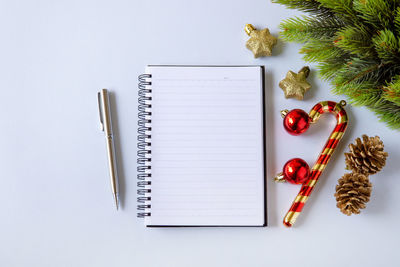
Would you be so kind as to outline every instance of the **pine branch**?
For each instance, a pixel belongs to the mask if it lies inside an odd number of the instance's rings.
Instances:
[[[285,6],[290,9],[297,9],[297,10],[305,12],[310,13],[316,16],[333,16],[334,14],[331,10],[331,9],[321,6],[321,3],[315,0],[270,0],[274,3],[277,3]]]
[[[300,52],[307,62],[318,62],[319,73],[322,79],[330,80],[334,87],[333,93],[346,95],[354,105],[365,106],[372,110],[375,114],[391,128],[400,129],[400,0],[276,0],[272,2],[280,3],[292,8],[311,13],[309,17],[297,17],[281,22],[281,35],[285,40],[305,43]]]
[[[395,129],[400,129],[400,107],[391,102],[384,99],[381,99],[380,101],[371,106],[367,107],[374,112],[380,119],[380,121],[385,122],[390,128]]]
[[[354,2],[354,9],[358,12],[360,17],[363,18],[364,22],[370,25],[378,30],[385,28],[389,28],[391,26],[391,22],[393,17],[393,6],[389,3],[393,1],[383,0],[358,0]]]
[[[280,28],[282,31],[280,34],[283,39],[287,41],[301,42],[305,42],[311,39],[325,40],[330,39],[334,36],[337,31],[345,25],[342,22],[334,17],[325,18],[319,17],[308,17],[305,16],[301,17],[296,17],[285,20],[281,23]]]
[[[310,40],[298,51],[302,54],[304,54],[303,59],[308,62],[323,62],[332,58],[337,59],[341,59],[340,63],[344,63],[350,59],[350,54],[346,52],[342,49],[334,45],[333,41],[328,41]]]
[[[322,4],[320,5],[331,10],[334,12],[335,16],[340,17],[349,21],[349,22],[353,22],[358,21],[358,20],[356,12],[353,7],[353,0],[317,0]]]
[[[400,46],[399,41],[395,36],[393,32],[387,29],[379,31],[373,38],[372,41],[376,51],[380,59],[385,63],[400,63]]]
[[[397,36],[398,35],[400,35],[400,7],[397,7],[396,12],[395,10],[394,23]]]
[[[362,55],[365,57],[369,57],[374,56],[374,52],[373,45],[371,41],[371,35],[368,29],[359,24],[354,26],[348,26],[338,31],[336,37],[335,41],[335,45],[341,48],[351,54],[358,55]]]
[[[357,106],[373,105],[375,103],[381,98],[381,94],[377,89],[377,83],[373,81],[367,81],[362,83],[352,82],[341,85],[337,85],[332,91],[336,94],[342,94],[348,96],[350,99],[350,103]]]
[[[343,86],[347,84],[354,83],[360,83],[367,82],[372,80],[379,81],[382,79],[384,69],[384,65],[383,65],[376,61],[370,58],[365,59],[354,58],[347,62],[346,67],[342,68],[337,72],[335,77],[334,82],[336,86]]]
[[[388,101],[392,102],[399,106],[400,106],[400,76],[396,76],[391,83],[390,83],[382,89],[383,91],[383,98],[387,100]]]
[[[326,60],[325,61],[318,64],[317,66],[319,70],[319,76],[324,80],[330,80],[334,78],[336,76],[337,72],[341,70],[346,67],[346,65],[338,60],[336,60],[332,58]]]

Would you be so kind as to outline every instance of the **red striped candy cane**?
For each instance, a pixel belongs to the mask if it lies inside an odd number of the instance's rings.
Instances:
[[[343,108],[347,103],[343,100],[338,103],[331,101],[324,101],[320,102],[313,107],[309,114],[311,124],[314,123],[320,118],[321,114],[328,112],[336,115],[337,123],[311,171],[310,176],[306,183],[302,185],[302,186],[292,205],[284,218],[283,222],[285,226],[290,227],[294,224],[296,220],[313,190],[318,180],[325,168],[343,135],[347,127],[348,119],[346,112]]]

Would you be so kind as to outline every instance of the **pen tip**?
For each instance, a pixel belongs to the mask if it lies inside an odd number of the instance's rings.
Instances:
[[[116,194],[114,194],[114,197],[116,209],[118,212],[119,208],[119,196]]]

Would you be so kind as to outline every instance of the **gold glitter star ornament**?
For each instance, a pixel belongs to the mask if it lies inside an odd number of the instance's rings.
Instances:
[[[284,92],[286,98],[295,98],[299,100],[303,100],[304,95],[306,91],[308,91],[311,87],[311,86],[306,79],[309,75],[310,71],[310,69],[308,66],[304,66],[298,73],[292,72],[294,71],[289,71],[284,79],[280,81],[279,86]]]
[[[255,58],[269,56],[271,56],[272,52],[272,48],[276,45],[277,41],[277,38],[271,35],[268,28],[266,28],[262,30],[256,30],[253,25],[249,24],[248,23],[245,27],[245,31],[250,37],[246,44],[246,47],[253,52]]]

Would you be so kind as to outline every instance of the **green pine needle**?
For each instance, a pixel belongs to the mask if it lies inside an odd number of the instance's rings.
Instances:
[[[383,87],[383,98],[388,101],[397,104],[399,107],[400,105],[400,76],[396,76],[391,83],[390,82],[387,86]]]
[[[300,10],[301,11],[310,13],[314,15],[331,15],[333,14],[330,9],[321,6],[321,3],[315,0],[272,0],[273,3],[279,3],[285,5],[286,5],[287,8]]]
[[[304,16],[302,17],[296,17],[288,19],[281,24],[281,37],[287,41],[305,42],[310,39],[329,40],[334,37],[336,31],[344,26],[342,22],[334,17],[322,18],[324,17],[308,17]]]
[[[374,45],[375,50],[382,61],[382,62],[387,63],[393,63],[400,62],[400,46],[399,41],[396,37],[393,32],[387,29],[385,29],[380,31],[374,36],[372,40]]]

